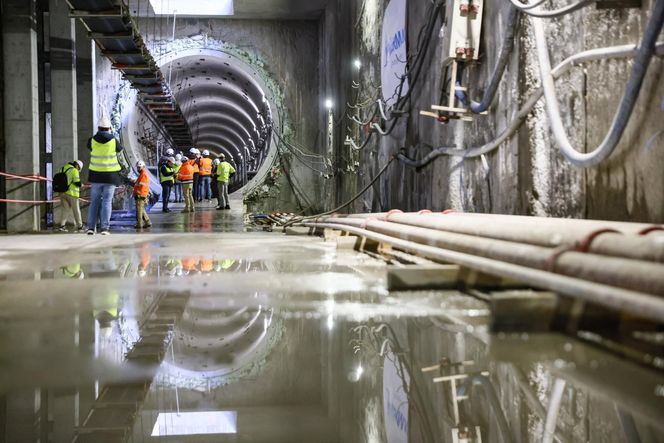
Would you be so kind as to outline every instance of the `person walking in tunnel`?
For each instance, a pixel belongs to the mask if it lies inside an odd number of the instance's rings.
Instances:
[[[183,162],[183,156],[181,152],[178,152],[175,157],[175,162],[174,166],[175,172],[174,195],[174,201],[177,203],[183,203],[182,185],[178,179],[177,174]]]
[[[173,187],[175,183],[176,172],[175,163],[175,157],[169,157],[164,164],[160,166],[159,171],[160,182],[162,187],[162,212],[167,213],[171,212],[169,208],[168,208]]]
[[[64,166],[60,169],[59,173],[54,176],[53,185],[54,191],[59,192],[62,209],[62,219],[60,225],[59,230],[63,232],[68,232],[66,227],[69,213],[71,212],[75,228],[80,232],[83,231],[83,226],[80,205],[80,193],[81,185],[80,172],[83,168],[83,164],[79,159]]]
[[[194,164],[195,160],[188,160],[183,163],[178,172],[177,177],[182,186],[184,197],[185,206],[184,213],[195,212],[195,203],[193,197],[192,191],[194,176]]]
[[[199,195],[200,201],[204,200],[211,201],[211,185],[213,162],[210,157],[210,153],[207,149],[202,152],[202,158],[199,159],[200,168],[200,172]]]
[[[230,203],[228,191],[228,188],[231,175],[235,174],[236,170],[231,164],[226,161],[224,153],[220,155],[220,162],[217,169],[219,192],[219,206],[215,209],[220,210],[230,210]]]
[[[122,169],[118,160],[118,154],[124,149],[111,132],[111,122],[107,117],[103,117],[98,124],[98,131],[88,142],[88,148],[91,152],[91,159],[89,169],[89,181],[91,185],[91,199],[88,214],[88,235],[94,235],[99,224],[102,236],[110,234],[110,221],[112,209],[112,202],[116,187],[122,183],[120,173]]]
[[[211,187],[211,192],[212,198],[217,200],[217,206],[219,206],[219,194],[218,177],[218,173],[217,168],[220,162],[218,158],[213,159],[212,171],[213,173]]]
[[[200,151],[196,148],[191,148],[189,152],[189,158],[192,163],[193,169],[194,169],[192,194],[195,202],[199,201],[199,194],[200,172],[200,157],[199,153]]]
[[[135,226],[136,229],[149,228],[151,227],[151,222],[147,214],[146,207],[148,203],[148,199],[150,192],[150,186],[149,184],[150,180],[147,169],[144,162],[139,160],[136,165],[137,170],[139,174],[138,178],[135,183],[133,190],[133,194],[136,204],[136,214],[137,222]]]

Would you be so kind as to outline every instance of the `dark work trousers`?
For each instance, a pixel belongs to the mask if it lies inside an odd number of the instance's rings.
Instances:
[[[161,184],[162,186],[162,198],[163,206],[162,210],[165,211],[167,210],[173,187],[173,183],[171,182],[165,182]]]
[[[212,195],[212,199],[218,199],[219,197],[218,178],[218,176],[214,175],[212,179],[211,188]]]
[[[195,202],[201,201],[199,199],[199,192],[200,174],[198,173],[194,173],[193,184],[193,198]]]

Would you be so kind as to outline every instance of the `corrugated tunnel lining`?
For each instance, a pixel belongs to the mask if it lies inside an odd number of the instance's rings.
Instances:
[[[236,165],[242,165],[246,157],[249,174],[256,172],[267,154],[271,121],[271,110],[262,89],[254,77],[255,73],[247,73],[222,58],[203,55],[189,55],[169,62],[162,66],[163,71],[168,77],[170,69],[171,83],[175,96],[192,131],[194,143],[197,147],[208,149],[214,154],[224,153],[235,161]]]

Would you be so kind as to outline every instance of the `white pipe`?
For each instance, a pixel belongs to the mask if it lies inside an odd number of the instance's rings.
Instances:
[[[655,50],[656,40],[661,29],[664,18],[664,0],[657,0],[648,23],[624,94],[609,131],[601,144],[595,149],[587,153],[582,153],[576,150],[570,143],[561,118],[554,81],[551,69],[548,47],[542,19],[536,18],[531,18],[534,31],[540,68],[540,74],[546,102],[546,109],[554,137],[562,154],[573,164],[580,167],[593,167],[611,155],[621,138],[629,120],[639,94],[651,57]]]
[[[558,416],[566,383],[566,381],[562,379],[556,379],[552,391],[544,429],[544,434],[542,439],[542,443],[553,443]]]
[[[450,155],[468,158],[478,157],[492,151],[498,147],[517,132],[543,94],[542,88],[539,88],[531,95],[523,106],[518,112],[516,117],[498,138],[481,146],[468,149],[464,149],[448,147],[439,148],[435,151],[442,155]],[[628,44],[589,50],[578,53],[565,59],[550,72],[555,80],[567,72],[573,67],[585,62],[601,60],[612,58],[630,58],[635,56],[638,50],[638,46],[634,44]],[[655,53],[659,56],[664,55],[664,42],[657,43]]]
[[[518,0],[510,0],[513,5],[519,9],[523,11],[531,9],[541,5],[547,1],[548,0],[538,0],[531,4],[525,4],[521,2]]]
[[[664,304],[660,297],[588,281],[573,277],[557,274],[469,254],[421,244],[352,226],[330,223],[304,222],[300,225],[315,228],[326,228],[343,231],[373,240],[379,243],[389,244],[398,249],[419,254],[427,258],[460,265],[479,271],[520,281],[538,288],[545,289],[592,303],[603,305],[619,311],[624,311],[645,319],[649,319],[659,322],[664,321]]]

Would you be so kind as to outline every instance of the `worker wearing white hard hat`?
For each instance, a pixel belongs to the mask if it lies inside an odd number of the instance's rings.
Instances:
[[[110,233],[110,223],[112,208],[112,202],[116,187],[120,185],[122,181],[120,173],[122,169],[116,155],[124,149],[111,131],[111,122],[105,115],[99,121],[97,133],[88,141],[88,149],[91,153],[91,159],[89,167],[89,180],[91,187],[90,205],[88,211],[88,235],[94,235],[99,224],[102,236]]]
[[[76,160],[62,167],[58,173],[53,178],[53,190],[60,194],[60,198],[62,211],[62,220],[58,229],[63,232],[67,232],[68,215],[71,213],[75,229],[80,232],[83,231],[83,226],[80,208],[80,190],[82,185],[80,176],[80,172],[83,167],[83,162]]]
[[[165,151],[165,154],[170,157],[175,155],[174,149],[170,148]]]
[[[213,171],[211,188],[212,194],[212,199],[217,199],[217,207],[219,204],[219,185],[218,181],[217,168],[220,162],[219,158],[214,158],[212,165],[212,171]]]
[[[178,179],[178,173],[183,163],[183,156],[179,151],[175,156],[175,161],[174,165],[175,171],[175,180],[173,189],[174,193],[174,200],[176,203],[180,203],[184,201],[183,197],[182,188],[182,183]]]
[[[223,153],[219,155],[220,162],[216,169],[217,169],[217,178],[219,189],[219,203],[216,210],[230,210],[230,201],[228,191],[231,176],[235,174],[236,170],[226,159],[225,155]]]
[[[138,178],[135,183],[133,190],[133,195],[136,202],[136,216],[137,222],[135,227],[136,229],[149,228],[151,227],[151,222],[147,214],[146,206],[147,207],[150,191],[150,178],[145,163],[140,159],[136,164],[136,168],[139,174]]]
[[[213,161],[210,157],[209,151],[207,149],[202,152],[202,158],[199,159],[199,165],[200,175],[198,196],[200,201],[206,200],[209,204],[212,200],[212,185],[213,165]]]
[[[162,188],[162,212],[166,213],[171,212],[169,208],[170,196],[175,184],[175,179],[177,171],[175,164],[175,157],[170,157],[166,159],[166,163],[159,167],[159,177]]]

